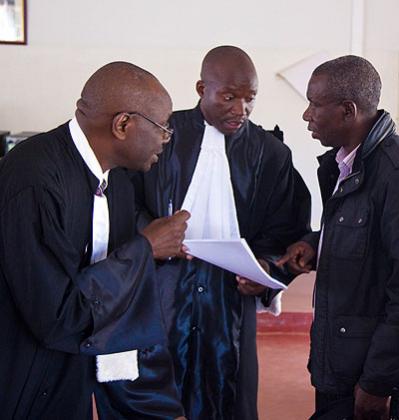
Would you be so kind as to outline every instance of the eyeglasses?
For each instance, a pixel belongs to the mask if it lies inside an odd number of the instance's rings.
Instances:
[[[165,126],[158,123],[147,116],[137,111],[133,111],[135,112],[120,112],[115,115],[122,113],[128,116],[129,118],[133,116],[137,115],[143,118],[159,128],[165,133],[166,133],[165,139],[170,139],[174,132],[174,130],[170,128],[168,127],[170,126]]]

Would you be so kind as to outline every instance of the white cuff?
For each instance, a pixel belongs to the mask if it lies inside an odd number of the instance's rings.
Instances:
[[[119,353],[100,355],[96,357],[97,369],[97,382],[107,382],[119,380],[129,380],[133,381],[139,377],[137,357],[137,350],[128,351]]]
[[[265,307],[262,302],[260,297],[256,297],[256,309],[257,313],[262,313],[266,312],[270,313],[275,316],[279,316],[281,314],[282,308],[282,300],[281,302],[283,291],[280,291],[273,299],[268,307]]]

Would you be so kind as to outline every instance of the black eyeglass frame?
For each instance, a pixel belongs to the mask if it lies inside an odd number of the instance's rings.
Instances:
[[[114,115],[124,114],[128,116],[129,118],[133,116],[137,115],[143,118],[159,128],[169,135],[170,138],[173,134],[174,130],[156,122],[149,117],[144,114],[137,111],[130,112],[122,111],[117,113]]]

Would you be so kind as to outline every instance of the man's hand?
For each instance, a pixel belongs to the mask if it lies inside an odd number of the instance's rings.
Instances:
[[[354,393],[355,399],[354,420],[388,420],[389,418],[390,397],[383,397],[377,396],[370,394],[365,391],[357,384]]]
[[[281,257],[275,264],[278,267],[280,267],[287,262],[288,270],[294,274],[309,273],[311,269],[311,262],[316,254],[315,250],[313,249],[311,245],[304,241],[300,241],[288,247],[286,254]]]
[[[182,243],[187,225],[186,221],[189,219],[190,215],[188,211],[182,210],[177,212],[172,216],[160,218],[153,221],[141,231],[141,234],[147,238],[151,245],[154,258],[157,259],[167,259],[171,257],[177,257],[186,258],[185,249]]]
[[[258,296],[262,294],[267,288],[266,286],[237,275],[236,278],[238,284],[237,287],[240,292],[245,295],[253,295]],[[267,273],[270,273],[270,269],[269,265],[265,260],[259,259],[258,262]]]

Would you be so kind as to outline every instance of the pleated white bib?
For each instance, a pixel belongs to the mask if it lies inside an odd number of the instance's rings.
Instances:
[[[198,159],[193,176],[181,208],[190,212],[191,216],[188,222],[188,227],[185,235],[186,239],[227,239],[240,238],[237,216],[228,160],[225,151],[225,136],[215,128],[205,123],[205,129]]]

